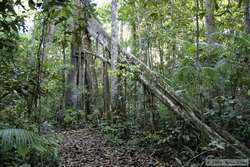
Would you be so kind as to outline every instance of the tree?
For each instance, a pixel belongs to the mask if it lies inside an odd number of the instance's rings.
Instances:
[[[65,96],[66,96],[66,108],[70,108],[71,107],[80,109],[81,95],[80,91],[82,91],[78,88],[82,87],[82,85],[78,85],[83,81],[80,81],[80,78],[83,79],[78,76],[82,76],[82,71],[79,70],[83,64],[81,60],[81,53],[79,53],[79,49],[80,49],[82,43],[81,39],[81,35],[82,33],[79,27],[80,27],[77,17],[78,19],[80,16],[80,2],[77,0],[75,0],[76,7],[79,8],[75,11],[74,15],[73,32],[73,33],[71,41],[71,63],[72,67],[69,74],[68,73],[67,82],[67,88]]]
[[[94,68],[95,61],[92,55],[90,55],[84,51],[91,51],[91,42],[90,38],[87,33],[85,23],[86,25],[86,20],[90,18],[91,14],[90,15],[91,9],[90,2],[88,1],[81,2],[80,0],[76,0],[75,5],[77,9],[74,14],[73,32],[71,44],[71,62],[72,68],[68,76],[67,80],[66,103],[66,107],[69,108],[73,107],[74,108],[83,110],[87,113],[86,116],[92,111],[93,111],[96,104],[96,100],[98,87],[96,76],[95,67]],[[78,21],[81,20],[82,22]]]
[[[112,0],[111,21],[112,26],[111,45],[111,68],[113,71],[114,73],[117,69],[118,61],[118,0]],[[116,112],[117,112],[119,103],[119,83],[120,85],[118,77],[114,74],[111,79],[111,88],[112,86],[111,96],[112,110]]]
[[[206,41],[209,43],[213,43],[215,39],[214,40],[213,34],[216,30],[215,17],[214,13],[215,7],[215,0],[204,0],[204,3],[205,13],[206,11],[204,19],[205,31]]]
[[[248,0],[246,0],[245,4],[244,17],[244,32],[247,34],[249,34],[250,30],[250,1]]]
[[[164,104],[168,106],[174,112],[182,118],[193,125],[197,129],[203,132],[208,137],[213,141],[217,141],[218,140],[222,142],[227,143],[244,157],[250,157],[250,151],[248,147],[241,143],[233,136],[228,132],[220,127],[215,123],[211,122],[207,123],[202,121],[201,116],[201,112],[190,105],[184,101],[179,97],[176,94],[169,85],[169,84],[162,79],[158,74],[151,70],[149,66],[137,59],[134,55],[122,50],[122,54],[127,58],[128,65],[138,64],[139,68],[137,72],[139,72],[138,80],[158,98]],[[97,24],[94,25],[97,27],[92,27],[93,23],[90,22],[97,22],[93,20],[89,22],[88,29],[89,33],[101,43],[107,47],[110,41],[110,37],[106,34],[102,34],[102,39],[96,37],[96,34],[104,33],[104,31],[96,32],[95,31],[103,29]]]

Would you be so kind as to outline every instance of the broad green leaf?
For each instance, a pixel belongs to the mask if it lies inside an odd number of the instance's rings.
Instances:
[[[18,147],[16,148],[18,153],[19,154],[23,157],[24,157],[28,154],[29,150],[29,146],[27,145],[20,144],[16,146]]]

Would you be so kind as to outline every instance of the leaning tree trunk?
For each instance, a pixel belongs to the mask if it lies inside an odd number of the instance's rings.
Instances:
[[[211,140],[218,140],[224,142],[233,148],[244,157],[250,157],[250,150],[243,144],[228,132],[219,127],[217,124],[210,122],[206,123],[201,120],[201,112],[185,102],[179,97],[175,93],[169,84],[162,79],[156,72],[152,71],[149,67],[139,60],[133,55],[120,48],[120,52],[124,55],[123,58],[124,63],[128,64],[128,67],[136,65],[138,68],[137,72],[132,69],[131,73],[132,72],[138,75],[138,80],[149,88],[152,92],[161,102],[167,106],[174,112],[197,129],[204,132]],[[90,35],[101,43],[105,48],[109,49],[111,39],[107,33],[103,29],[101,25],[94,19],[90,19],[88,22],[88,31]]]
[[[205,31],[206,41],[209,43],[213,43],[215,40],[213,36],[213,34],[216,30],[215,18],[214,14],[215,6],[215,1],[213,0],[204,0],[204,6],[206,14],[205,15],[204,19]]]

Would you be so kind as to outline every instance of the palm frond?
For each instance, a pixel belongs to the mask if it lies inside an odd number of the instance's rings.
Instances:
[[[33,132],[27,130],[21,129],[15,129],[9,128],[11,129],[0,129],[0,145],[2,145],[2,147],[10,147],[14,145],[31,145],[35,143],[41,143],[44,138]]]

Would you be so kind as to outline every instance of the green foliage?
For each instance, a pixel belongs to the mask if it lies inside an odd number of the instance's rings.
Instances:
[[[2,129],[0,132],[0,158],[3,165],[11,166],[15,164],[16,165],[30,165],[34,163],[37,165],[41,163],[50,165],[54,164],[56,166],[60,160],[59,151],[58,147],[59,147],[60,138],[56,136],[40,136],[30,131],[22,129]],[[39,159],[43,156],[43,160]]]
[[[120,64],[117,64],[116,70],[109,70],[108,72],[110,76],[114,76],[122,78],[126,79],[124,78],[131,79],[135,79],[136,77],[136,72],[137,72],[139,67],[137,66],[129,66],[129,68],[127,64],[118,63]]]
[[[35,91],[36,91],[35,73],[34,58],[29,58],[27,53],[31,53],[31,47],[27,44],[30,42],[27,36],[24,35],[17,39],[15,43],[16,47],[14,48],[5,47],[2,49],[0,51],[1,56],[0,57],[1,62],[5,62],[0,64],[0,89],[1,93],[0,98],[0,121],[11,124],[22,125],[24,124],[20,123],[28,120],[24,118],[28,115],[31,116],[34,108],[34,101],[36,97]]]
[[[126,140],[128,140],[131,136],[130,137],[130,132],[134,130],[133,129],[134,127],[128,122],[124,122],[120,121],[115,124],[109,125],[105,123],[101,124],[101,126],[100,126],[103,133],[107,135],[110,140],[111,140],[114,145],[120,145],[124,144]]]
[[[146,145],[144,146],[152,145],[150,146],[155,145],[156,145],[160,143],[162,139],[162,138],[159,134],[153,133],[148,133],[148,134],[146,133],[140,142],[141,145]]]
[[[232,133],[239,139],[249,145],[250,129],[250,82],[249,71],[250,36],[243,32],[242,18],[247,1],[215,1],[216,29],[212,36],[216,39],[214,43],[208,43],[205,39],[205,30],[202,24],[206,12],[201,6],[198,12],[200,25],[198,51],[196,41],[196,27],[193,20],[195,16],[193,12],[197,8],[192,1],[147,1],[121,0],[119,7],[119,19],[124,25],[125,36],[124,41],[121,45],[131,48],[139,59],[149,65],[152,70],[160,72],[160,76],[173,87],[176,94],[202,111],[207,122],[211,121],[215,122]],[[43,163],[49,166],[57,166],[60,156],[58,148],[59,139],[47,136],[37,135],[42,122],[50,121],[57,126],[57,114],[65,108],[62,104],[65,86],[67,90],[71,85],[64,85],[68,75],[75,68],[70,66],[71,46],[83,38],[78,33],[87,26],[87,18],[95,16],[94,5],[79,5],[70,0],[55,0],[39,1],[29,0],[25,2],[18,0],[0,0],[0,128],[14,127],[18,129],[6,129],[0,130],[0,160],[6,166],[39,166]],[[156,99],[152,99],[153,94],[145,91],[148,87],[140,86],[135,80],[141,73],[137,64],[130,66],[120,63],[115,71],[109,70],[109,77],[117,76],[123,79],[122,92],[129,98],[125,98],[127,113],[121,116],[111,112],[107,113],[107,117],[112,115],[113,123],[101,123],[101,130],[110,137],[114,144],[119,145],[126,143],[163,150],[168,146],[175,148],[181,154],[185,146],[195,153],[201,150],[200,144],[206,145],[208,149],[212,148],[224,150],[224,144],[216,141],[203,141],[199,133],[174,115],[162,104]],[[88,118],[97,124],[101,122],[102,108],[89,105],[98,108],[88,115],[84,115],[85,111],[74,109],[66,109],[64,113],[64,121],[65,125],[79,124]],[[109,28],[110,24],[111,5],[108,3],[97,11],[100,20]],[[21,30],[25,31],[24,19],[31,13],[35,12],[34,32],[22,34]],[[98,86],[102,88],[102,64],[95,63],[95,68],[97,75]],[[45,56],[41,62],[41,83],[37,84],[38,70],[37,56]],[[102,97],[96,89],[98,102],[103,103]],[[91,70],[87,67],[89,61],[83,69],[93,75]],[[51,26],[54,26],[55,33],[49,34]],[[85,82],[93,82],[87,74]],[[18,5],[23,12],[16,11]],[[185,157],[191,158],[195,156],[190,154]],[[74,23],[75,31],[71,31]],[[42,107],[38,109],[38,101]],[[53,39],[47,39],[49,35]],[[80,94],[86,91],[79,91]],[[44,55],[39,54],[44,51]]]
[[[185,45],[185,51],[189,55],[181,58],[179,66],[175,71],[175,83],[179,84],[180,89],[185,89],[183,96],[197,106],[200,106],[206,110],[207,109],[206,115],[208,120],[212,120],[216,122],[226,129],[233,133],[237,138],[245,142],[249,135],[248,111],[250,111],[249,105],[246,103],[249,99],[248,94],[249,86],[249,70],[248,65],[249,41],[248,38],[250,37],[239,32],[234,34],[223,35],[217,33],[217,37],[224,42],[222,46],[213,46],[205,47],[201,46],[200,54],[200,61],[201,67],[196,66],[194,55],[195,55],[195,48],[191,45]]]
[[[8,148],[12,147],[14,145],[21,146],[26,145],[30,145],[41,142],[43,140],[40,137],[32,132],[22,129],[4,129],[0,130],[1,145]]]
[[[72,109],[67,109],[64,114],[65,114],[64,119],[65,124],[69,125],[78,124],[76,123],[81,123],[82,119],[83,121],[84,116],[84,112],[80,110]]]
[[[3,0],[5,1],[0,1],[0,34],[2,39],[3,35],[9,35],[13,33],[17,33],[20,27],[24,28],[24,17],[16,12],[14,8],[16,6],[14,5],[19,5],[23,7],[21,1],[17,1],[16,3],[12,0]]]

